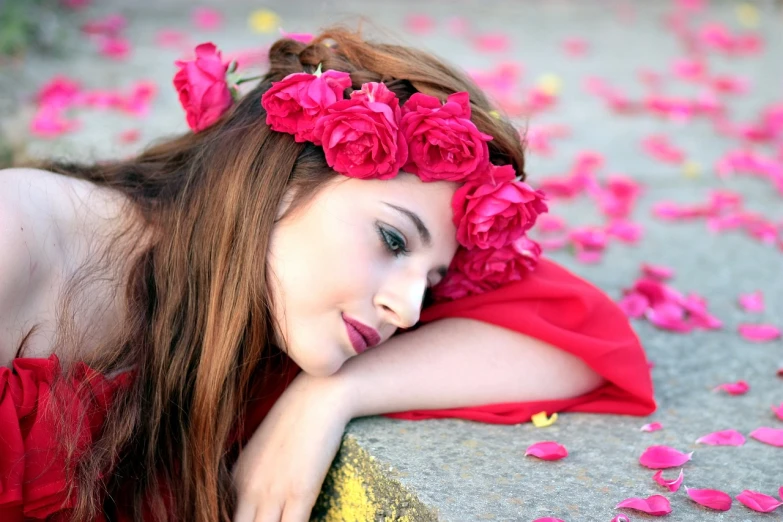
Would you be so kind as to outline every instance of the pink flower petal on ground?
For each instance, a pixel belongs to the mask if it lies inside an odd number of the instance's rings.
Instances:
[[[746,381],[742,380],[733,383],[728,383],[722,384],[714,388],[713,391],[717,391],[722,390],[731,395],[743,395],[748,392],[750,388]]]
[[[649,307],[649,301],[646,296],[639,293],[634,292],[626,295],[619,301],[618,305],[628,318],[641,318]]]
[[[641,511],[650,515],[659,516],[665,515],[671,512],[671,508],[669,500],[665,497],[661,495],[653,495],[645,499],[639,498],[629,498],[618,503],[615,509],[622,508],[627,508]]]
[[[540,518],[533,521],[534,522],[565,522],[561,519],[560,519],[552,517],[543,517],[545,518]]]
[[[760,427],[749,434],[750,437],[767,444],[778,447],[783,447],[783,429],[779,429],[766,427]]]
[[[724,492],[713,489],[698,489],[685,487],[687,495],[695,502],[709,508],[721,511],[726,511],[731,508],[732,498]]]
[[[653,157],[663,162],[677,164],[682,163],[685,159],[685,155],[683,151],[675,147],[669,142],[667,137],[659,135],[654,135],[646,138],[642,141],[642,146],[645,151]]]
[[[765,324],[760,324],[756,325],[752,324],[739,324],[738,329],[739,333],[747,340],[755,342],[766,342],[775,340],[781,337],[781,332],[779,328],[773,325]]]
[[[653,422],[653,423],[646,424],[639,430],[641,431],[648,432],[652,432],[657,431],[663,429],[663,427],[661,423],[657,422]]]
[[[530,455],[543,460],[560,460],[568,455],[567,449],[563,446],[555,442],[549,441],[545,441],[533,444],[527,448],[525,455],[526,456]]]
[[[167,47],[182,48],[189,45],[189,37],[183,32],[177,29],[165,28],[158,31],[155,36],[155,44],[161,47]]]
[[[609,235],[627,243],[635,243],[639,241],[643,234],[643,227],[639,224],[621,220],[617,220],[609,224],[606,228],[606,233]]]
[[[699,438],[695,442],[698,444],[734,446],[742,446],[745,442],[745,437],[739,432],[735,430],[729,429],[708,434]]]
[[[115,59],[123,59],[127,57],[131,50],[130,42],[125,38],[117,36],[102,37],[99,43],[99,53],[107,57]]]
[[[140,129],[129,129],[122,132],[118,135],[118,140],[122,143],[128,144],[137,142],[140,138]]]
[[[610,521],[612,522],[631,522],[629,517],[623,513],[620,513],[615,517]]]
[[[76,120],[67,120],[60,109],[54,109],[44,106],[39,108],[30,124],[30,132],[38,136],[45,137],[53,137],[79,129],[80,123]]]
[[[660,485],[667,488],[671,492],[675,492],[679,489],[684,477],[683,471],[681,468],[679,475],[676,479],[671,480],[667,480],[663,478],[663,471],[661,470],[657,471],[653,476],[653,480]]]
[[[407,30],[415,34],[424,35],[432,31],[435,25],[434,19],[430,16],[426,14],[411,14],[405,17],[404,24]]]
[[[645,316],[652,324],[661,329],[682,333],[690,332],[693,328],[685,318],[685,311],[681,305],[673,302],[664,302],[655,305],[645,311]]]
[[[223,18],[221,13],[213,9],[202,7],[193,9],[192,19],[195,26],[200,29],[205,30],[210,30],[217,29],[222,22]]]
[[[510,46],[510,40],[508,36],[503,34],[494,34],[493,33],[481,35],[476,37],[473,42],[476,49],[482,52],[499,52],[508,50]]]
[[[588,43],[584,39],[576,37],[572,37],[567,39],[563,43],[563,47],[567,54],[571,56],[583,56],[587,51],[588,47]]]
[[[740,305],[745,311],[752,312],[764,312],[764,300],[762,290],[747,294],[741,294],[738,299]]]
[[[776,498],[762,493],[750,490],[745,490],[735,497],[738,501],[750,509],[758,512],[767,513],[771,512],[783,505],[783,502],[778,501]]]
[[[771,406],[772,410],[778,418],[779,420],[783,421],[783,402],[778,406]]]
[[[643,276],[663,281],[670,279],[674,276],[674,270],[668,267],[660,265],[653,265],[645,263],[641,266]]]
[[[126,17],[120,14],[109,14],[102,18],[89,20],[83,24],[81,28],[83,32],[90,34],[118,35],[127,25],[127,21]]]
[[[671,447],[663,445],[655,445],[647,448],[640,458],[639,461],[642,465],[651,469],[663,469],[681,466],[692,459],[693,452],[685,453],[679,451]]]

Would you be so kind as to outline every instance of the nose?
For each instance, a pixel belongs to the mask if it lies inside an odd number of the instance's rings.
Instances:
[[[375,305],[380,309],[383,320],[387,323],[403,329],[411,328],[419,321],[424,295],[427,285],[427,276],[412,276],[389,278],[375,297]]]

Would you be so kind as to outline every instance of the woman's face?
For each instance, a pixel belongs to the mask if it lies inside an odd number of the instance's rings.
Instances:
[[[364,350],[368,332],[361,335],[344,320],[360,322],[376,330],[382,343],[399,328],[409,328],[418,322],[425,290],[440,281],[457,249],[456,229],[452,222],[451,198],[459,184],[448,182],[423,182],[415,175],[402,172],[392,180],[360,180],[339,175],[319,192],[313,201],[274,226],[269,253],[270,283],[275,306],[274,315],[283,332],[283,338],[276,341],[307,374],[325,376],[335,373],[347,359]]]

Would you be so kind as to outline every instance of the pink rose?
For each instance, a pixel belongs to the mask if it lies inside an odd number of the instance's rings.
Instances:
[[[325,115],[318,119],[314,133],[322,142],[328,165],[336,171],[348,176],[363,179],[389,179],[395,177],[407,158],[407,145],[399,129],[400,113],[398,98],[382,83],[365,83],[360,91],[351,92],[351,99],[339,101],[327,108]]]
[[[468,248],[500,248],[518,239],[533,226],[539,214],[548,211],[543,192],[532,188],[524,182],[512,180],[495,184],[470,182],[457,189],[452,200],[453,219],[457,230],[457,238],[460,244]]]
[[[458,249],[445,279],[433,288],[433,297],[437,300],[456,299],[470,295],[477,295],[500,287],[508,283],[521,280],[525,275],[536,268],[542,252],[538,244],[523,235],[515,241],[498,249]]]
[[[292,73],[276,83],[262,95],[261,102],[267,113],[266,122],[272,130],[294,135],[296,142],[312,142],[317,145],[321,145],[320,139],[313,132],[317,119],[325,114],[327,107],[343,99],[343,91],[351,85],[350,75],[344,71],[328,70],[317,75],[306,73]]]
[[[485,169],[489,161],[489,155],[487,143],[492,137],[479,131],[470,119],[471,111],[468,92],[460,92],[448,96],[447,101],[444,105],[435,97],[419,93],[414,94],[403,106],[403,116],[400,126],[409,146],[409,159],[403,170],[416,174],[424,181],[446,180],[459,182],[471,179]]]
[[[175,76],[173,82],[175,87],[179,94],[179,100],[186,112],[188,125],[194,132],[198,132],[212,125],[229,109],[233,102],[231,92],[226,81],[226,75],[228,68],[228,64],[223,62],[220,53],[213,43],[202,43],[195,48],[197,58],[191,62],[176,61],[175,63],[180,69]]]

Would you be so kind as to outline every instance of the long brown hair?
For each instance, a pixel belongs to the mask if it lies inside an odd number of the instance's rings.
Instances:
[[[404,102],[417,91],[444,99],[453,92],[469,91],[474,124],[494,139],[488,143],[493,164],[511,164],[524,176],[523,145],[515,128],[495,112],[483,93],[462,72],[427,53],[409,47],[365,41],[359,33],[340,27],[328,28],[308,44],[282,38],[269,49],[270,68],[262,80],[213,126],[196,134],[189,132],[152,146],[132,159],[96,164],[50,161],[36,166],[124,193],[145,227],[157,231],[154,241],[135,258],[123,287],[127,318],[113,339],[87,359],[91,368],[105,374],[130,367],[136,368],[132,384],[117,391],[109,407],[102,434],[85,452],[77,452],[72,419],[62,421],[63,437],[69,452],[77,502],[72,512],[74,520],[91,520],[96,512],[113,509],[111,502],[121,498],[129,499],[122,508],[140,521],[146,504],[159,520],[168,520],[167,503],[176,520],[203,522],[231,520],[236,497],[229,472],[237,455],[226,446],[232,431],[243,424],[243,409],[251,390],[280,370],[280,351],[273,345],[275,326],[267,280],[266,254],[279,205],[289,189],[296,189],[287,216],[309,201],[334,174],[328,167],[321,149],[268,129],[260,98],[272,83],[294,72],[336,69],[350,73],[354,90],[366,82],[383,82]],[[55,354],[80,341],[65,318],[58,331]],[[139,231],[128,227],[110,244],[117,254],[104,259],[107,265],[122,259],[119,239]],[[63,294],[63,309],[70,310],[78,289],[76,278]],[[79,281],[95,275],[96,267],[86,267]],[[60,384],[65,386],[73,366],[65,366]],[[164,483],[172,492],[168,499],[162,494]]]

